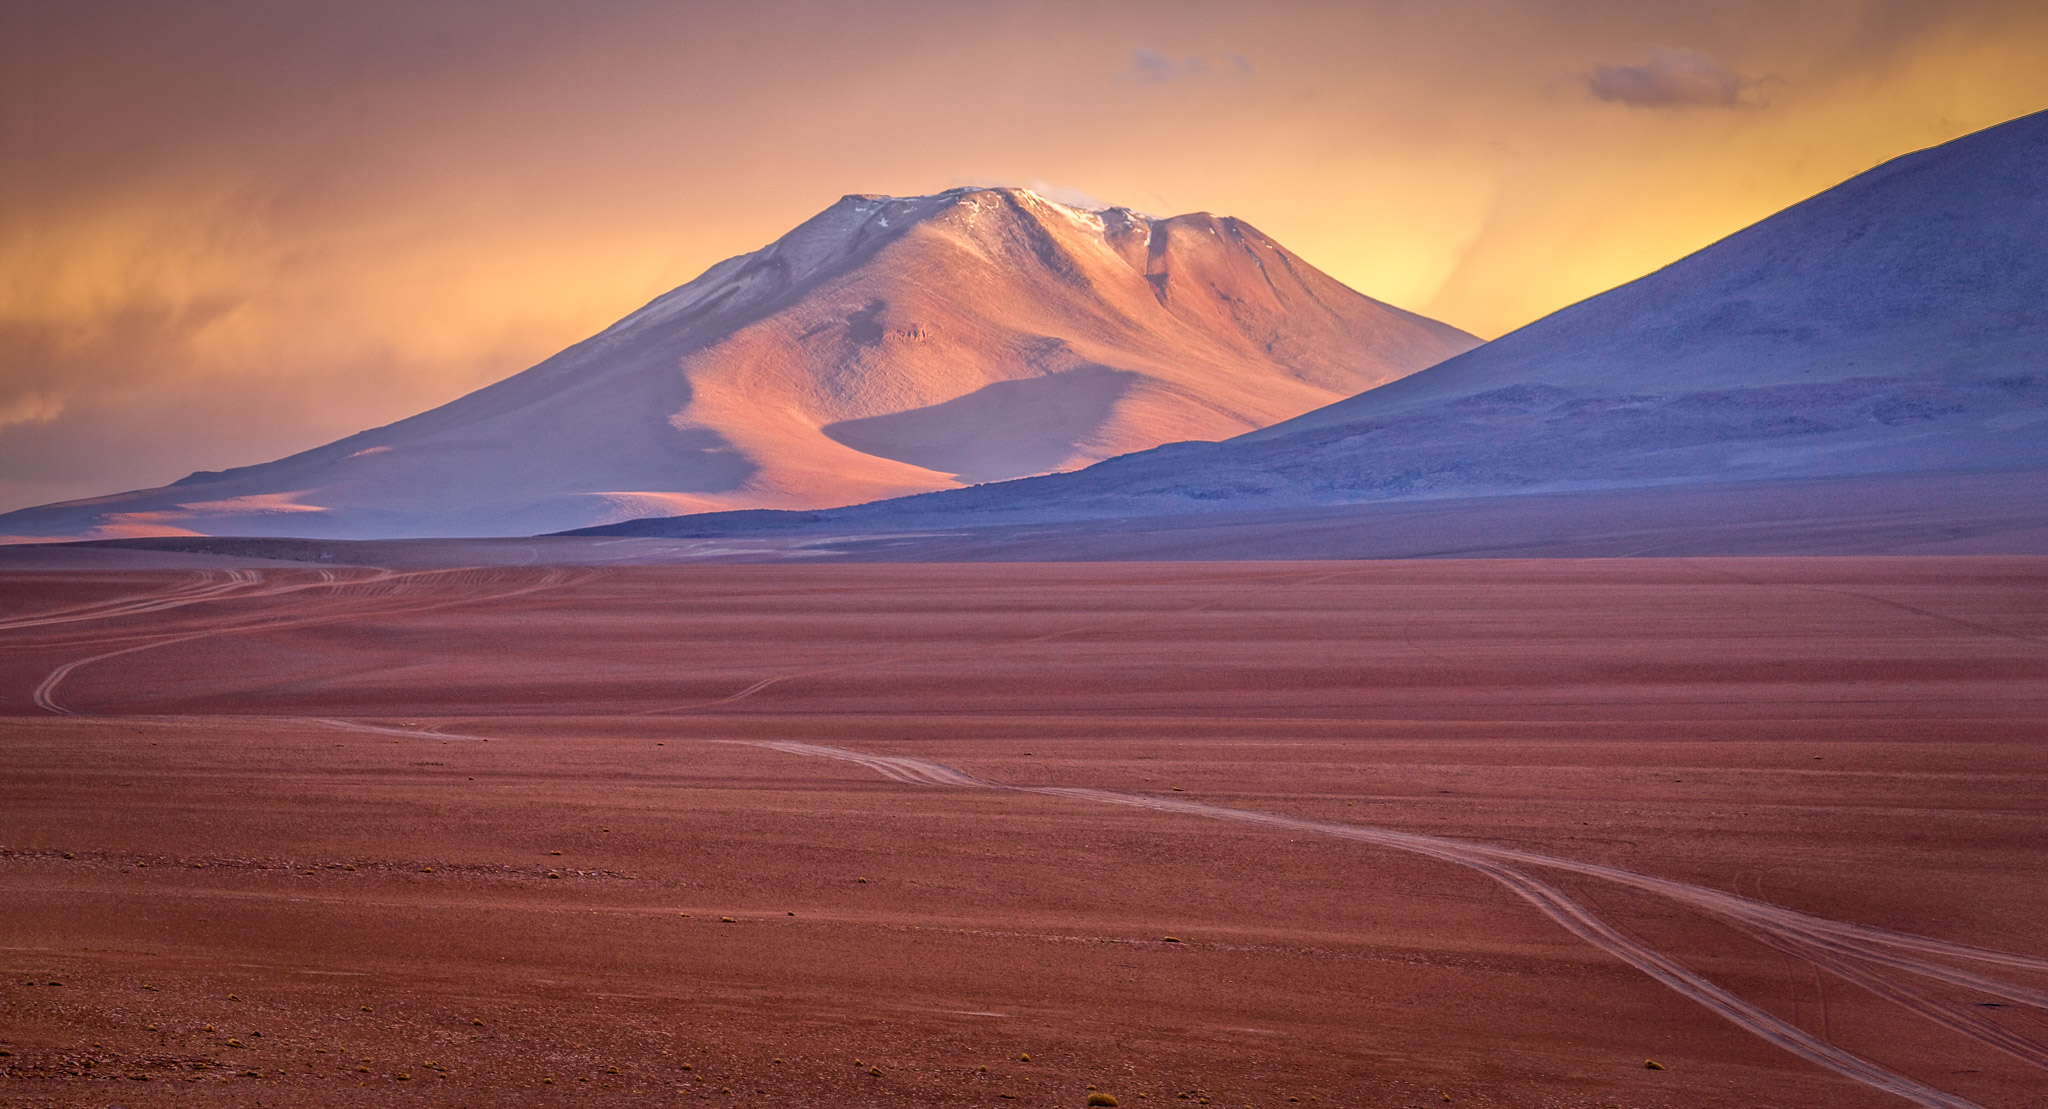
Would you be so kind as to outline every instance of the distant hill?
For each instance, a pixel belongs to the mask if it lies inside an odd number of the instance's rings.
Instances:
[[[1234,437],[1408,374],[1477,345],[1473,336],[1352,292],[1240,220],[1197,214],[1157,220],[1125,209],[1079,210],[1018,189],[965,188],[925,197],[848,196],[762,250],[725,261],[598,334],[526,371],[428,412],[271,463],[191,476],[168,486],[0,515],[0,536],[104,537],[183,534],[336,537],[521,535],[656,514],[739,508],[815,508],[1072,468],[1170,441]]]

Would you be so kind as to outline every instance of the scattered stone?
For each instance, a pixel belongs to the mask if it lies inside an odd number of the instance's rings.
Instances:
[[[1645,1060],[1644,1064],[1644,1068],[1648,1070],[1663,1070],[1667,1068],[1653,1060]]]

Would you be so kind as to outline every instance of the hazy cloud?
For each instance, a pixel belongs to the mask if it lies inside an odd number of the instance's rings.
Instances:
[[[1648,107],[1733,107],[1743,103],[1744,94],[1756,83],[1697,50],[1653,48],[1647,61],[1638,65],[1597,65],[1587,79],[1589,91],[1599,100]]]
[[[1204,57],[1192,55],[1177,60],[1157,50],[1141,47],[1132,50],[1129,56],[1130,67],[1119,76],[1140,83],[1156,84],[1215,75],[1238,77],[1249,77],[1254,71],[1248,59],[1237,53],[1223,53],[1214,65]]]

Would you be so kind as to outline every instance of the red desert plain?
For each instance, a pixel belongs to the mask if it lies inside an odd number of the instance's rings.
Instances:
[[[2044,1106],[2048,1091],[2048,558],[580,567],[390,570],[192,558],[184,568],[18,569],[0,581],[0,1103],[10,1106],[276,1105],[1249,1106]]]

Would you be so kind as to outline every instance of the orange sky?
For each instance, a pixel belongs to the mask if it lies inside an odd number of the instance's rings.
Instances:
[[[1359,0],[1347,3],[444,3],[16,4],[0,7],[0,509],[165,482],[192,470],[262,461],[411,413],[528,366],[727,256],[759,247],[845,192],[926,193],[965,183],[1031,184],[1056,198],[1091,197],[1163,214],[1202,209],[1241,216],[1353,287],[1489,337],[1644,272],[1884,159],[2048,105],[2048,5],[2004,2],[1643,2],[1639,0]]]

